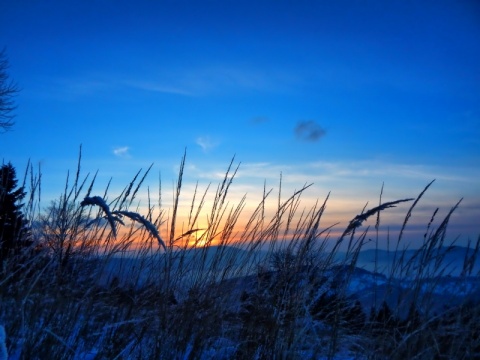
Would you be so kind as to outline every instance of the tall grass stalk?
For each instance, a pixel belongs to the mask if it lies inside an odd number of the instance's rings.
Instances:
[[[362,359],[405,358],[471,358],[480,355],[479,307],[477,297],[478,274],[474,273],[476,258],[480,248],[480,239],[464,254],[461,277],[448,277],[447,255],[456,248],[447,241],[446,230],[452,214],[461,203],[455,204],[441,223],[435,227],[435,210],[419,249],[411,249],[405,244],[404,233],[417,205],[433,181],[417,197],[383,202],[383,185],[378,205],[353,217],[337,239],[332,235],[339,224],[324,224],[330,193],[309,208],[302,208],[302,197],[312,186],[307,183],[289,195],[283,190],[281,174],[276,197],[264,184],[259,203],[249,215],[245,213],[246,195],[233,203],[228,199],[239,167],[233,158],[216,189],[211,183],[203,190],[196,184],[184,218],[180,210],[186,154],[182,155],[171,208],[164,208],[161,178],[156,202],[148,195],[146,209],[133,205],[152,167],[139,171],[119,194],[111,194],[110,181],[100,196],[95,190],[97,175],[82,175],[80,150],[76,172],[72,179],[68,173],[62,195],[45,208],[41,203],[41,172],[34,173],[32,165],[28,164],[23,183],[30,193],[24,211],[32,228],[33,244],[19,257],[9,259],[0,279],[0,323],[5,324],[7,349],[12,359],[243,359],[266,358],[288,359],[353,357]],[[373,274],[361,269],[361,257],[371,229],[363,223],[375,215],[375,248],[378,257],[382,211],[413,201],[403,220],[389,267],[382,269],[376,256]],[[450,291],[451,301],[438,305],[440,290],[450,284],[465,287],[461,297]],[[199,226],[200,219],[207,219],[206,226]],[[362,281],[368,282],[364,289],[358,286]],[[275,211],[266,211],[274,203]]]

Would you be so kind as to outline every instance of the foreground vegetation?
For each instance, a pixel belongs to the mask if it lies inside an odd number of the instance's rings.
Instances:
[[[81,177],[80,160],[74,179],[67,180],[64,193],[46,209],[40,205],[40,179],[30,170],[22,186],[29,187],[21,214],[28,222],[28,231],[22,231],[22,249],[3,256],[0,280],[0,322],[5,328],[7,349],[11,359],[341,359],[464,359],[480,357],[480,311],[478,295],[478,274],[473,270],[480,240],[464,254],[461,277],[448,278],[443,259],[453,247],[445,241],[448,222],[457,205],[438,224],[433,213],[421,246],[409,257],[402,236],[415,208],[430,184],[415,198],[383,203],[354,217],[340,236],[333,238],[332,228],[319,226],[329,197],[308,209],[301,209],[301,197],[307,185],[282,201],[279,193],[276,212],[268,217],[266,210],[267,191],[241,232],[236,227],[246,200],[232,206],[228,201],[228,192],[236,172],[231,163],[213,196],[211,208],[204,208],[208,191],[194,193],[188,218],[182,223],[178,215],[185,157],[181,163],[173,207],[169,212],[162,208],[161,193],[155,206],[148,198],[147,211],[143,214],[133,205],[146,175],[139,172],[121,194],[108,201],[108,188],[101,194],[92,194],[95,178]],[[382,274],[363,271],[356,266],[370,230],[361,226],[368,217],[376,218],[374,232],[379,243],[380,213],[401,203],[410,204],[395,242],[393,264]],[[199,216],[208,217],[208,229],[198,229]],[[454,289],[444,292],[446,278]]]

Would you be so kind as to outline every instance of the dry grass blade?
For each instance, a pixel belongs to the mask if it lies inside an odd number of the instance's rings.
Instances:
[[[181,190],[182,186],[183,174],[185,164],[186,154],[186,149],[182,157],[180,166],[179,171],[177,183],[176,190],[174,197],[174,202],[172,218],[171,223],[171,228],[169,242],[170,240],[170,246],[173,246],[175,235],[175,230],[177,217],[177,213],[178,209]]]
[[[469,250],[465,252],[465,257],[463,267],[461,275],[464,276],[471,275],[473,271],[477,257],[479,253],[480,247],[480,235],[477,239],[476,244],[471,253],[470,255],[470,248],[471,250],[470,244],[471,246],[471,242],[469,239],[467,248]]]
[[[450,210],[447,215],[442,222],[435,232],[430,243],[432,248],[438,241],[443,241],[445,237],[447,226],[451,216],[456,209],[457,209],[461,202],[462,202],[463,198],[461,198]]]
[[[428,184],[418,196],[415,200],[412,205],[408,211],[407,215],[406,215],[400,232],[398,241],[400,242],[401,239],[405,228],[407,223],[411,216],[413,210],[419,201],[423,196],[424,194],[433,183],[436,180],[434,179]]]
[[[353,231],[357,228],[361,226],[363,222],[373,215],[388,208],[396,207],[397,204],[414,200],[412,197],[407,199],[403,199],[385,203],[356,216],[355,218],[351,220],[349,224],[340,238],[342,239]]]
[[[153,167],[153,162],[146,171],[140,180],[132,194],[129,204],[130,205],[132,204],[134,199],[135,199],[137,193],[144,181],[146,177],[149,173],[152,167]]]
[[[199,231],[202,231],[207,229],[203,229],[197,228],[199,229],[193,229],[189,230],[181,235],[175,239],[175,241],[179,240],[183,238]]]
[[[404,242],[411,239],[420,249],[400,249],[399,243],[390,253],[390,227],[380,233],[381,211],[412,199],[384,202],[382,188],[379,201],[366,206],[332,240],[331,231],[337,224],[323,224],[330,194],[304,207],[301,200],[307,184],[286,199],[281,173],[277,199],[267,199],[273,190],[258,188],[260,201],[256,207],[246,207],[246,195],[231,202],[229,190],[236,172],[232,162],[218,186],[205,183],[205,192],[196,184],[189,207],[180,197],[192,196],[190,191],[183,191],[184,154],[177,180],[172,189],[173,201],[163,206],[160,178],[157,204],[151,204],[148,184],[146,212],[130,208],[146,178],[140,174],[119,194],[106,195],[111,183],[97,196],[91,196],[96,175],[86,183],[77,168],[58,201],[31,220],[33,239],[39,248],[28,247],[20,258],[15,255],[0,267],[0,321],[8,335],[8,351],[14,358],[37,359],[140,359],[205,358],[230,359],[323,359],[356,358],[367,359],[480,358],[478,293],[480,288],[476,262],[480,249],[480,237],[465,250],[447,245],[446,231],[451,216],[459,204],[452,208],[439,227],[432,230],[438,208],[428,224],[425,235],[416,228],[417,240],[409,232],[399,236]],[[395,231],[402,231],[427,187],[409,206],[407,217],[393,224]],[[375,224],[376,232],[375,253],[370,253],[368,233]],[[451,260],[459,276],[446,277],[446,267]],[[31,187],[40,186],[40,174],[37,179],[31,176]],[[2,352],[2,329],[0,325],[0,360]],[[89,227],[91,219],[101,225]],[[371,264],[370,254],[375,254],[375,264]],[[130,226],[127,232],[118,224]],[[381,243],[388,247],[382,252]]]
[[[158,230],[151,222],[146,219],[141,215],[135,212],[125,211],[114,211],[112,214],[116,215],[125,216],[129,218],[142,224],[157,240],[160,246],[164,248],[164,250],[166,250],[166,246],[164,242],[161,238],[158,232]]]
[[[109,207],[104,200],[104,199],[98,196],[95,196],[91,197],[85,197],[83,201],[79,204],[83,207],[89,205],[96,205],[100,207],[103,211],[104,212],[109,223],[111,227],[114,237],[116,237],[116,229],[115,222],[120,220],[112,215],[112,214]]]

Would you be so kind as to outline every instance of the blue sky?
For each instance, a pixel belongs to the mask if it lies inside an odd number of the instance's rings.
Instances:
[[[98,191],[113,176],[113,189],[125,186],[138,169],[155,164],[147,183],[155,188],[159,171],[169,191],[183,152],[187,148],[186,196],[197,178],[202,185],[217,181],[234,155],[242,164],[232,192],[232,202],[247,191],[252,208],[263,190],[263,183],[275,188],[282,171],[285,195],[307,182],[316,183],[304,197],[305,205],[332,192],[326,221],[345,220],[359,213],[367,201],[376,205],[381,185],[385,182],[384,201],[416,196],[432,179],[437,179],[416,216],[423,227],[437,206],[445,212],[461,197],[465,198],[451,225],[452,235],[475,238],[480,231],[480,57],[480,3],[473,1],[296,1],[41,1],[7,0],[0,3],[0,46],[5,47],[11,64],[10,73],[22,89],[17,99],[16,124],[13,131],[0,135],[0,153],[4,161],[10,161],[21,170],[29,159],[42,167],[44,198],[60,195],[68,168],[74,171],[80,143],[83,147],[83,173],[99,171]],[[402,206],[398,213],[403,215],[409,206]]]

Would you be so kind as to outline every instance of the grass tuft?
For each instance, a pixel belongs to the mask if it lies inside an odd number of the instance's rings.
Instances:
[[[146,210],[132,206],[151,168],[138,172],[120,194],[111,194],[110,182],[101,196],[93,196],[97,176],[81,175],[81,152],[74,178],[67,177],[62,195],[45,208],[41,203],[41,173],[35,175],[30,164],[23,184],[31,187],[23,210],[30,224],[33,243],[20,254],[7,259],[0,274],[0,324],[0,353],[8,351],[11,359],[324,359],[463,359],[480,357],[480,283],[476,261],[480,248],[480,239],[463,249],[447,238],[448,225],[461,200],[451,208],[443,220],[437,222],[438,208],[434,212],[416,249],[405,243],[404,234],[415,209],[433,181],[416,197],[382,203],[383,185],[378,206],[354,216],[343,231],[336,230],[339,224],[322,224],[331,193],[308,208],[302,207],[302,198],[312,184],[306,184],[288,196],[283,193],[281,175],[277,195],[263,186],[261,200],[250,214],[245,214],[246,196],[234,204],[228,198],[240,165],[233,158],[219,184],[200,189],[197,183],[185,216],[180,211],[186,154],[182,156],[171,208],[164,208],[161,180],[156,203],[148,194]],[[412,205],[398,222],[399,233],[393,250],[380,248],[379,243],[390,244],[391,231],[384,240],[380,235],[382,212],[411,201]],[[375,214],[375,241],[374,258],[368,258],[369,227],[361,226]],[[207,219],[207,226],[199,226],[199,219]]]

